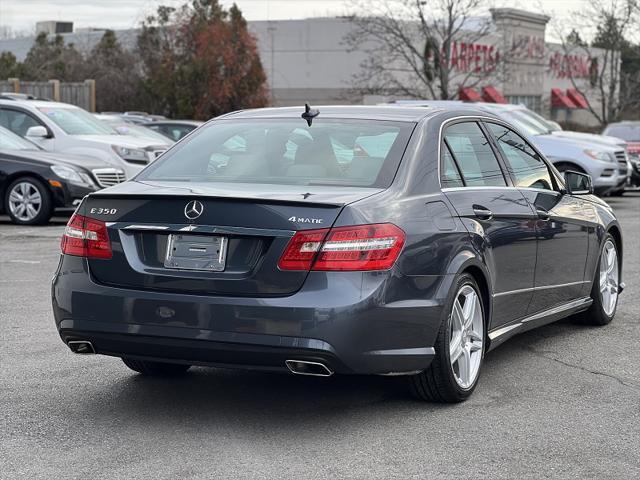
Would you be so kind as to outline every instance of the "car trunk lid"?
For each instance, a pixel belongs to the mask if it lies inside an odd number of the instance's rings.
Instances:
[[[82,206],[82,214],[106,222],[113,252],[111,260],[89,259],[89,267],[93,278],[100,283],[113,286],[178,293],[241,296],[274,296],[291,294],[301,287],[307,275],[307,271],[280,271],[277,263],[295,231],[331,227],[344,205],[377,193],[381,189],[352,187],[184,183],[172,182],[127,182],[89,196]]]

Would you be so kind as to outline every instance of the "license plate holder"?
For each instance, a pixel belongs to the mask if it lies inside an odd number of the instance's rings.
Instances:
[[[225,269],[228,239],[222,236],[183,234],[170,234],[167,243],[167,249],[164,264],[165,268],[186,270],[219,272]]]

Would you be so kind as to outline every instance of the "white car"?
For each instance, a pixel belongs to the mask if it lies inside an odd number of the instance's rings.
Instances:
[[[126,135],[120,135],[112,128],[81,108],[68,104],[42,100],[18,99],[3,97],[0,101],[0,125],[35,143],[47,151],[89,156],[103,160],[112,165],[125,171],[127,178],[131,178],[165,151],[169,146],[149,140]]]

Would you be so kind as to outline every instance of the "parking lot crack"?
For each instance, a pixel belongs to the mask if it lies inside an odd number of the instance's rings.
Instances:
[[[637,391],[640,391],[640,385],[624,380],[617,376],[604,372],[590,369],[580,365],[576,365],[546,354],[536,349],[532,346],[528,346],[524,348],[534,355],[538,357],[553,361],[570,368],[576,369],[595,375],[606,377],[616,381],[622,385]]]

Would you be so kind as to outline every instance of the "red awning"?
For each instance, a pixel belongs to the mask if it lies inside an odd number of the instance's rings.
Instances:
[[[485,102],[494,103],[505,104],[509,103],[506,100],[495,87],[491,86],[486,86],[482,88],[482,97]]]
[[[588,108],[587,102],[583,95],[579,93],[576,89],[567,89],[566,94],[569,99],[579,108],[583,108],[584,109]]]
[[[577,108],[575,103],[567,96],[564,93],[561,89],[557,88],[551,88],[551,102],[552,108],[560,108],[573,109]]]
[[[463,101],[476,102],[481,102],[482,98],[477,91],[472,88],[468,87],[460,89],[459,94],[459,99]]]

